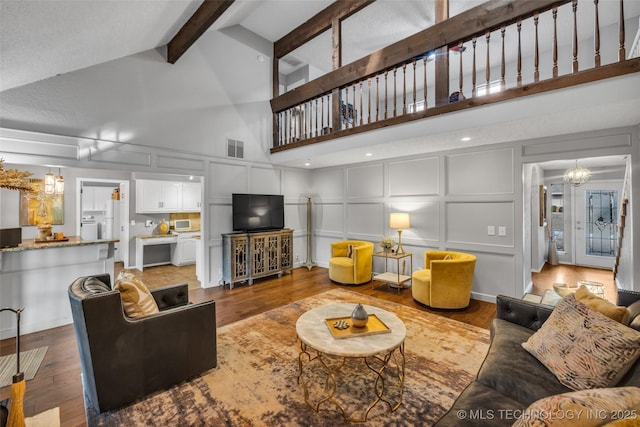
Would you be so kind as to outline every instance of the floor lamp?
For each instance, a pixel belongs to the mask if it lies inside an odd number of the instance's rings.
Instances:
[[[312,250],[312,206],[311,197],[307,195],[307,228],[306,232],[307,240],[307,255],[305,263],[302,265],[311,270],[315,264],[312,260],[312,254],[311,256]]]

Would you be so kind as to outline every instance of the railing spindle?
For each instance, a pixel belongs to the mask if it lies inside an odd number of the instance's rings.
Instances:
[[[315,136],[319,135],[318,126],[318,98],[316,98],[315,101],[315,121],[314,136]]]
[[[519,88],[522,84],[522,65],[521,32],[521,27],[522,25],[521,20],[517,20],[517,25],[518,41],[517,48],[517,85]]]
[[[558,50],[557,27],[557,8],[555,5],[552,10],[553,24],[553,50],[552,54],[553,60],[553,64],[552,75],[554,78],[558,76]]]
[[[489,94],[490,82],[490,33],[488,30],[485,35],[486,41],[486,66],[485,64],[486,72],[485,74],[486,78],[486,94]]]
[[[537,11],[534,15],[535,38],[534,45],[534,82],[539,82],[539,46],[538,27],[539,17]]]
[[[458,45],[459,65],[459,98],[457,99],[461,100],[463,95],[463,65],[462,54],[464,47],[462,42],[461,41]]]
[[[423,86],[424,106],[425,111],[427,108],[427,57],[426,52],[423,59],[423,81],[424,79]]]
[[[501,30],[501,38],[502,42],[501,53],[501,74],[500,85],[502,91],[505,87],[505,74],[506,70],[505,51],[505,36],[506,28],[503,26]]]
[[[472,69],[472,97],[475,97],[477,92],[476,76],[477,72],[476,65],[476,49],[477,39],[475,36],[472,41],[473,52]]]
[[[397,72],[397,68],[394,68],[393,75],[393,89],[394,87],[393,94],[393,117],[396,117],[397,113],[397,77],[396,79]]]
[[[414,111],[415,113],[417,109],[416,104],[416,97],[417,95],[416,90],[417,92],[416,83],[416,62],[417,62],[414,58],[413,65],[413,99]]]
[[[377,122],[379,119],[379,75],[376,75],[376,114],[375,116]]]
[[[625,40],[625,33],[624,10],[624,0],[620,0],[620,6],[619,29],[619,38],[618,61],[624,61],[626,57]]]
[[[384,115],[384,119],[386,120],[388,116],[387,111],[388,113],[388,98],[387,94],[388,90],[388,83],[387,79],[388,75],[388,70],[385,70],[384,76],[385,88],[384,98],[385,102]]]
[[[344,113],[340,113],[343,114],[345,122],[345,128],[347,128],[349,124],[349,98],[348,100],[349,92],[349,88],[348,85],[345,89],[345,98],[344,109]]]
[[[371,117],[372,110],[371,103],[371,77],[369,77],[367,82],[368,90],[368,99],[367,103],[368,107],[368,122],[366,123],[370,123],[372,122]]]
[[[405,63],[404,63],[402,68],[403,72],[403,105],[402,114],[405,115],[406,113],[406,93],[407,95],[406,86],[406,68],[407,64]]]
[[[364,125],[363,124],[363,81],[360,81],[359,87],[360,89],[360,126]]]
[[[600,50],[600,41],[599,18],[599,10],[598,8],[599,4],[599,0],[594,0],[595,11],[594,34],[594,49],[595,55],[594,59],[595,67],[599,67],[601,65]]]
[[[351,126],[352,128],[356,126],[357,122],[356,117],[356,110],[355,112],[356,104],[356,83],[354,83],[353,88],[353,95],[352,114],[352,119]]]
[[[574,73],[578,72],[579,67],[578,62],[578,42],[577,19],[577,12],[578,0],[572,0],[573,20],[573,51],[572,72]]]
[[[321,98],[321,134],[324,134],[325,132],[325,127],[324,122],[325,124],[324,117],[324,94]]]
[[[287,144],[291,143],[292,141],[292,128],[291,130],[292,122],[292,110],[291,108],[286,110],[285,124],[286,140]]]

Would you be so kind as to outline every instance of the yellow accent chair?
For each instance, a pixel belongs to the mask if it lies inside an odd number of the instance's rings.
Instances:
[[[344,284],[360,284],[371,281],[372,273],[372,257],[374,246],[373,242],[350,240],[345,241],[331,242],[331,257],[329,261],[329,277],[332,281]],[[351,246],[351,251],[348,250]]]
[[[412,295],[415,300],[421,303],[434,308],[453,309],[465,308],[469,305],[476,261],[476,256],[460,252],[444,251],[424,251],[424,269],[417,270],[412,273]]]

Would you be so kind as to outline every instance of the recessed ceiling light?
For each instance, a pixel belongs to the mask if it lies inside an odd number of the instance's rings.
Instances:
[[[366,153],[365,156],[369,157],[373,155],[372,153]]]
[[[307,167],[311,165],[312,164],[308,161],[304,163],[304,166],[308,166]]]
[[[461,141],[465,141],[465,142],[470,140],[472,138],[468,137],[465,137],[461,138]]]

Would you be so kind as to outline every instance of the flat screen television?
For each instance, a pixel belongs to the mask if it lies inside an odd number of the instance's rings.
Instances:
[[[284,228],[284,197],[280,195],[248,194],[239,194],[233,193],[232,198],[233,226],[233,231],[251,232]]]

